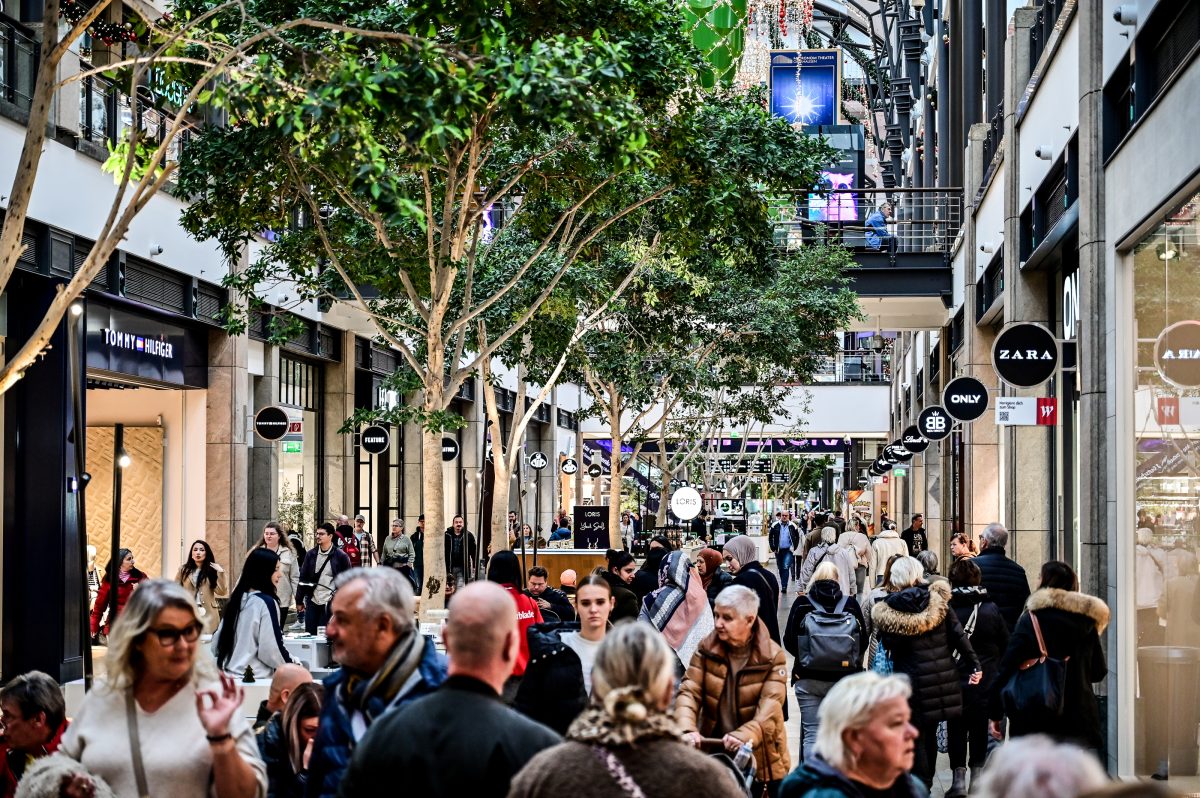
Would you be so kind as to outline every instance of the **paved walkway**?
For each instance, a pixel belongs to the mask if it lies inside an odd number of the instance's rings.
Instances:
[[[789,709],[789,718],[786,725],[788,748],[791,754],[793,767],[799,764],[797,758],[801,741],[800,711],[793,691],[789,689],[788,693]],[[952,783],[952,775],[947,754],[939,754],[938,769],[931,794],[933,798],[941,798]],[[789,583],[789,593],[781,595],[778,617],[781,633],[785,628],[792,604],[796,598],[795,583]],[[773,560],[769,565],[770,570],[778,575]],[[788,653],[789,667],[790,671],[792,657]]]

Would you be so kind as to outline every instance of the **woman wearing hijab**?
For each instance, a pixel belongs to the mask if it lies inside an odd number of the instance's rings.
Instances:
[[[720,552],[711,548],[704,548],[698,554],[696,563],[697,571],[707,595],[710,607],[714,604],[716,597],[722,590],[733,582],[733,577],[727,572],[722,569],[723,558]]]
[[[781,641],[778,618],[779,584],[774,574],[764,568],[760,562],[756,542],[744,535],[737,535],[723,546],[723,557],[734,576],[732,584],[748,587],[758,595],[760,601],[758,616],[767,630],[771,640],[777,643]]]
[[[643,599],[639,619],[650,623],[660,631],[680,659],[680,672],[689,663],[699,644],[714,628],[711,610],[701,579],[691,572],[692,564],[683,552],[673,550],[663,558],[659,570],[659,587]]]

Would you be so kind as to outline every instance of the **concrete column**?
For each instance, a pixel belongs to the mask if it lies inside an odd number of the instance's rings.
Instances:
[[[244,556],[249,547],[248,512],[249,459],[246,439],[251,409],[247,371],[248,342],[244,336],[233,337],[213,330],[209,335],[208,389],[206,395],[206,538],[218,562],[224,563],[233,581],[239,575]]]
[[[248,533],[251,538],[269,521],[277,517],[279,500],[279,488],[277,444],[267,441],[254,434],[249,435],[249,522]],[[278,347],[264,344],[263,375],[257,378],[246,377],[254,384],[251,414],[264,407],[277,404],[279,396],[279,370]]]
[[[342,358],[339,363],[325,364],[324,369],[323,434],[324,450],[322,466],[325,480],[325,496],[316,496],[318,516],[323,517],[340,514],[354,516],[356,464],[353,434],[340,434],[339,429],[354,412],[355,398],[355,338],[352,331],[336,331],[342,338],[341,346]]]

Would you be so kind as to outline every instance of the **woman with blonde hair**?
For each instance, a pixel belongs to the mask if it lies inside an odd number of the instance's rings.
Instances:
[[[668,712],[674,688],[675,654],[659,633],[646,623],[629,623],[616,626],[607,636],[597,652],[592,674],[593,704],[571,724],[564,743],[541,752],[513,779],[508,798],[530,798],[547,795],[586,795],[590,798],[629,798],[632,794],[659,798],[695,798],[698,787],[706,797],[737,798],[744,795],[728,772],[708,757],[680,742],[681,730]]]
[[[240,710],[245,695],[232,678],[219,675],[198,644],[202,626],[192,596],[181,586],[170,580],[147,580],[135,591],[113,627],[106,658],[107,680],[88,693],[63,739],[59,752],[77,761],[121,796],[170,796],[174,798],[262,798],[267,790],[266,772],[249,723]],[[63,784],[63,794],[69,798],[88,798],[94,793],[89,777],[74,777]]]
[[[861,670],[862,656],[866,646],[865,624],[860,606],[854,597],[845,595],[841,588],[837,567],[827,561],[817,567],[803,594],[794,601],[787,623],[783,641],[786,649],[795,657],[791,675],[793,688],[801,711],[802,741],[799,758],[802,762],[815,743],[818,727],[818,709],[823,698],[839,680]],[[831,643],[844,649],[835,662],[830,656],[834,648]],[[815,645],[814,633],[821,636],[821,645]]]

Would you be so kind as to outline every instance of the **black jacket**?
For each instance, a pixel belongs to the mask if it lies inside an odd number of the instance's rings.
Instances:
[[[659,569],[662,559],[668,553],[663,549],[655,549],[650,551],[642,565],[636,573],[632,582],[629,587],[635,595],[639,603],[647,595],[659,587]]]
[[[272,714],[266,725],[256,736],[260,754],[266,766],[268,781],[267,798],[302,798],[305,794],[305,773],[297,774],[293,771],[282,726],[282,712]]]
[[[540,599],[544,600],[550,605],[550,609],[541,608],[543,615],[548,622],[555,619],[547,616],[551,612],[559,621],[568,622],[576,620],[576,613],[566,593],[554,588],[547,586],[539,596],[535,596],[527,590],[523,591],[537,602]]]
[[[923,527],[919,530],[916,530],[911,526],[900,533],[901,539],[908,545],[909,555],[914,557],[920,552],[929,549],[927,530]]]
[[[827,612],[832,612],[843,596],[839,582],[835,580],[820,580],[812,584],[812,589],[805,595],[797,597],[792,606],[785,629],[783,643],[786,650],[795,658],[792,671],[793,681],[802,678],[826,681],[836,681],[849,673],[820,671],[803,669],[797,664],[799,652],[798,639],[804,631],[804,618],[818,605]],[[849,597],[843,610],[854,616],[858,622],[859,652],[865,654],[867,643],[864,620],[860,606],[854,597]],[[861,670],[860,661],[851,673]]]
[[[796,522],[789,522],[790,532],[790,549],[794,551],[802,550],[804,533]],[[781,524],[777,522],[770,527],[768,534],[768,546],[770,551],[774,552],[778,551],[780,539]]]
[[[887,596],[872,607],[873,623],[881,643],[891,655],[894,671],[909,676],[913,690],[910,703],[914,724],[922,725],[959,717],[963,706],[958,667],[950,651],[957,650],[972,672],[980,669],[979,661],[964,633],[958,618],[949,608],[950,590],[948,583],[939,581],[929,585],[916,585]]]
[[[714,605],[717,596],[720,592],[733,583],[733,576],[723,569],[716,572],[710,582],[706,592],[709,600],[710,606]]]
[[[1024,568],[1006,556],[1004,547],[987,546],[973,560],[982,573],[981,586],[986,588],[992,600],[996,604],[1010,631],[1014,628],[1030,595],[1029,583]]]
[[[612,591],[615,603],[610,619],[613,623],[626,618],[637,619],[640,611],[640,602],[632,590],[614,573],[610,571],[603,571],[601,575],[608,583]]]
[[[558,734],[507,707],[489,685],[465,676],[451,676],[439,690],[407,706],[403,711],[387,713],[376,721],[359,743],[339,788],[341,798],[390,798],[399,792],[424,798],[505,798],[514,775],[537,753],[562,741]]]
[[[979,685],[968,685],[965,680],[972,674],[967,663],[960,659],[960,675],[963,680],[964,702],[972,706],[986,705],[988,695],[997,675],[1000,660],[1008,645],[1009,631],[997,607],[983,587],[963,587],[952,589],[950,605],[965,630],[968,620],[978,606],[974,631],[970,638],[971,644],[981,664],[983,676]]]
[[[1067,658],[1064,710],[1057,722],[1045,726],[1031,724],[1019,718],[1010,718],[1010,731],[1013,736],[1042,733],[1059,740],[1077,742],[1096,750],[1102,750],[1101,724],[1097,702],[1091,685],[1106,678],[1107,667],[1099,636],[1108,625],[1110,609],[1099,599],[1079,592],[1054,589],[1040,589],[1032,594],[1027,603],[1028,610],[1036,613],[1049,656],[1059,659]],[[1035,633],[1027,611],[1018,621],[999,666],[991,694],[990,717],[997,720],[1003,714],[1000,692],[1022,662],[1038,657],[1039,651]]]
[[[308,603],[315,590],[318,578],[317,573],[317,560],[320,550],[318,546],[314,546],[307,554],[303,563],[298,579],[299,585],[296,597],[297,604]],[[335,545],[331,550],[330,557],[325,569],[331,572],[333,578],[352,567],[349,557]],[[325,577],[323,572],[321,578]]]
[[[563,735],[571,723],[586,708],[587,700],[581,662],[575,651],[563,643],[561,636],[564,632],[579,631],[579,623],[550,623],[531,626],[527,631],[529,660],[513,705],[521,713]]]
[[[743,565],[734,577],[732,584],[749,587],[758,594],[760,602],[758,617],[762,620],[774,642],[781,644],[781,639],[778,620],[779,584],[774,574],[764,568],[760,562],[754,561]]]
[[[464,529],[463,535],[467,538],[467,560],[465,574],[467,581],[473,581],[476,577],[478,565],[478,544],[474,534]],[[457,570],[465,570],[461,552],[457,558],[452,558],[454,540],[453,527],[446,529],[444,537],[444,547],[445,565],[447,573]]]

